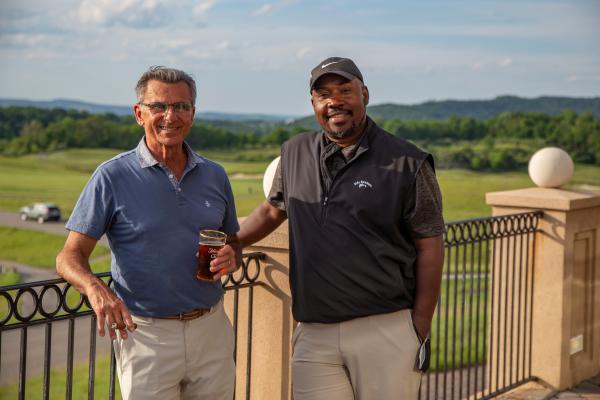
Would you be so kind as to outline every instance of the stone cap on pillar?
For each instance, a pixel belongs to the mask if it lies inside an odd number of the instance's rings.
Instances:
[[[600,193],[584,191],[578,191],[547,188],[534,187],[532,188],[520,189],[516,190],[486,193],[486,204],[493,206],[506,207],[512,207],[553,210],[568,211],[596,207],[600,206]]]

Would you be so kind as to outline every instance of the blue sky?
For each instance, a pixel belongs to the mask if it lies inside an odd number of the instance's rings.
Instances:
[[[389,102],[412,104],[430,100],[459,99],[487,99],[507,94],[529,97],[544,95],[600,97],[600,1],[590,0],[538,1],[492,0],[423,1],[259,0],[0,0],[0,96],[33,99],[67,98],[98,103],[125,105],[135,102],[133,87],[140,74],[150,65],[166,65],[184,69],[195,77],[198,87],[198,111],[244,112],[297,115],[309,114],[308,73],[323,58],[335,55],[353,58],[363,73],[371,94],[371,104]]]

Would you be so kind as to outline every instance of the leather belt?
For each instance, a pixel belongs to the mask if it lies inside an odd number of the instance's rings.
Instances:
[[[185,321],[196,319],[210,312],[212,310],[209,308],[200,308],[188,312],[184,312],[176,314],[177,315],[162,317],[156,317],[154,318],[165,319],[172,319],[176,320]]]

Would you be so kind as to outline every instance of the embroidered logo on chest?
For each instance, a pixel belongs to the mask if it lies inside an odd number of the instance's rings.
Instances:
[[[205,203],[204,203],[207,208],[210,207],[211,207],[211,203],[207,200],[206,199]]]
[[[353,183],[354,186],[360,189],[367,188],[372,188],[372,184],[369,182],[365,180],[358,180]]]

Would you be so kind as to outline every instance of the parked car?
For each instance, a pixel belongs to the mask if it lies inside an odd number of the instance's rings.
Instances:
[[[20,218],[24,221],[28,219],[33,219],[41,224],[49,220],[59,221],[61,216],[59,207],[53,203],[33,203],[35,204],[28,205],[20,209]]]

